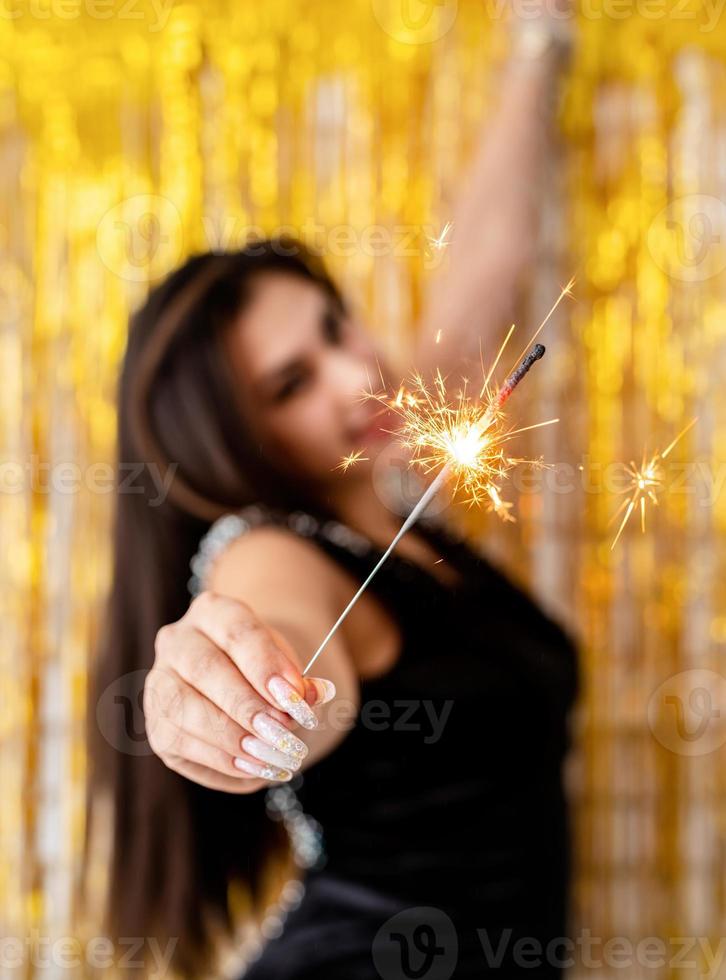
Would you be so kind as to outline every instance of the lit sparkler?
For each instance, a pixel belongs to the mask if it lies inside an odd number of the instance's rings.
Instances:
[[[508,440],[527,429],[505,429],[503,407],[515,388],[546,350],[540,343],[528,350],[565,296],[571,295],[572,278],[564,288],[520,356],[521,362],[494,392],[489,384],[514,329],[512,325],[483,383],[478,399],[466,395],[466,381],[453,404],[448,397],[444,380],[438,370],[432,391],[427,387],[419,375],[414,375],[415,391],[408,391],[402,386],[392,401],[384,403],[402,416],[402,430],[397,433],[412,450],[412,457],[428,472],[438,467],[439,471],[409,514],[386,550],[345,608],[303,670],[303,676],[308,672],[402,537],[413,525],[449,478],[454,478],[454,494],[460,488],[468,492],[471,505],[488,499],[489,507],[505,520],[513,520],[508,512],[511,505],[501,499],[497,485],[508,469],[516,463],[525,461],[507,457],[504,447]],[[341,465],[345,469],[361,458],[362,450],[344,459]],[[382,400],[382,396],[367,392],[366,396]],[[538,425],[546,425],[559,420],[554,419]]]
[[[438,470],[453,478],[455,494],[462,491],[471,506],[484,502],[504,520],[514,520],[509,513],[510,506],[501,499],[498,485],[512,466],[526,461],[507,456],[506,443],[526,429],[513,429],[505,427],[503,406],[517,385],[544,352],[544,347],[537,343],[499,389],[492,391],[490,385],[491,371],[476,399],[467,394],[468,380],[464,380],[456,398],[452,400],[447,390],[444,378],[437,372],[432,387],[428,386],[419,374],[414,374],[411,389],[401,386],[393,400],[377,394],[369,396],[382,402],[399,415],[402,423],[396,434],[405,447],[411,451],[411,462],[420,465],[424,472]],[[539,425],[551,424],[555,419]]]
[[[473,409],[462,396],[456,409],[449,408],[445,402],[445,390],[442,377],[436,373],[442,400],[438,406],[432,399],[428,412],[411,411],[408,416],[409,424],[420,433],[413,447],[427,446],[431,451],[431,456],[423,459],[419,456],[419,462],[429,463],[429,470],[434,465],[433,460],[442,464],[439,472],[410,513],[388,547],[344,610],[302,672],[307,673],[399,541],[425,510],[429,503],[452,474],[456,477],[456,486],[463,482],[473,490],[478,486],[494,488],[493,477],[500,476],[505,460],[501,448],[497,443],[503,441],[490,433],[499,418],[503,405],[534,363],[544,355],[546,349],[540,344],[536,344],[519,366],[507,379],[485,408]],[[396,400],[410,403],[400,390]],[[494,487],[495,495],[489,495],[496,505],[498,494]],[[440,426],[437,420],[440,414],[443,422]]]
[[[613,550],[631,516],[636,509],[640,509],[641,523],[641,532],[645,533],[646,511],[648,502],[658,506],[658,493],[663,490],[664,476],[660,461],[664,460],[680,440],[696,422],[698,418],[693,418],[664,450],[656,453],[648,459],[645,450],[639,467],[633,460],[625,469],[631,478],[630,485],[620,492],[628,495],[611,519],[611,524],[625,511],[624,515],[610,550]]]

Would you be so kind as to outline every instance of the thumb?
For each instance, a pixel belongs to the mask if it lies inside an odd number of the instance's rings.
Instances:
[[[314,706],[326,703],[332,700],[336,694],[336,689],[334,684],[329,680],[322,678],[316,678],[310,677],[304,678],[305,686],[305,699],[310,706]]]

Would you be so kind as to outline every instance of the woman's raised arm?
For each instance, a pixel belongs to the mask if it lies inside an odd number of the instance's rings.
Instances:
[[[443,374],[479,357],[480,342],[486,356],[512,321],[522,277],[532,262],[537,234],[540,199],[545,192],[541,180],[541,165],[553,121],[557,80],[567,47],[567,13],[548,14],[544,6],[538,16],[521,21],[513,14],[513,48],[503,75],[498,104],[493,116],[483,125],[474,157],[451,216],[453,227],[445,263],[433,278],[425,300],[414,363],[425,375],[440,367]]]

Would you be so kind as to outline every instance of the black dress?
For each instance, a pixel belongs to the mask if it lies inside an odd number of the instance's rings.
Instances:
[[[322,825],[326,858],[323,869],[307,873],[304,899],[244,975],[247,980],[388,980],[417,977],[426,980],[496,976],[559,977],[566,957],[569,839],[561,767],[569,742],[568,717],[577,689],[577,654],[570,638],[519,589],[465,542],[432,519],[422,519],[410,533],[422,535],[463,577],[463,583],[448,587],[418,564],[393,553],[369,586],[398,622],[404,639],[399,659],[383,677],[361,682],[361,710],[355,726],[333,753],[304,773],[294,785],[305,811]],[[283,518],[362,582],[382,553],[366,539],[337,522],[323,523],[299,512]],[[325,677],[325,652],[315,667]]]

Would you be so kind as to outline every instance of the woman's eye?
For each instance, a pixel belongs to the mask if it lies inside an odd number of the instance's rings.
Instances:
[[[306,378],[302,375],[298,375],[289,379],[276,393],[274,397],[274,401],[279,402],[284,400],[296,392],[305,384]]]
[[[325,339],[332,343],[339,343],[343,334],[343,324],[340,316],[334,312],[329,311],[324,315],[323,332]]]

